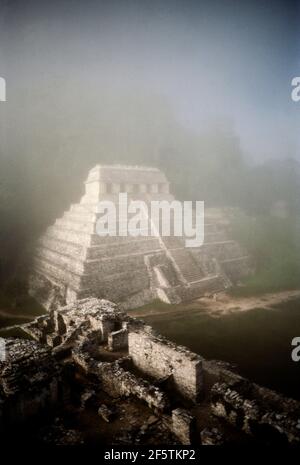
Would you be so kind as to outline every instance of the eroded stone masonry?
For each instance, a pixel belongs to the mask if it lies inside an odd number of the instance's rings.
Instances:
[[[300,404],[250,382],[231,370],[225,363],[206,360],[185,348],[168,341],[138,319],[131,317],[114,304],[106,300],[91,298],[77,301],[21,326],[31,340],[6,339],[6,360],[0,363],[0,427],[3,434],[17,436],[24,440],[55,444],[182,444],[265,443],[300,444]]]
[[[71,205],[70,209],[48,229],[40,239],[35,255],[33,269],[30,280],[30,293],[49,310],[86,297],[95,297],[108,299],[118,303],[124,308],[136,307],[158,299],[168,303],[176,303],[198,297],[208,292],[216,292],[228,287],[250,271],[250,261],[247,254],[236,241],[230,239],[230,230],[228,218],[219,211],[205,209],[205,238],[202,247],[186,248],[184,237],[146,236],[133,237],[129,236],[101,237],[96,233],[96,223],[99,218],[98,207],[99,201],[109,200],[118,205],[120,192],[128,194],[128,200],[142,200],[148,204],[152,200],[175,200],[170,193],[168,180],[160,170],[153,168],[112,165],[97,165],[89,172],[85,185],[85,193],[78,204]]]

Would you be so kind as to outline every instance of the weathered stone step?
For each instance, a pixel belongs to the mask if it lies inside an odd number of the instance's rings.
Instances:
[[[64,217],[56,220],[55,225],[61,228],[62,228],[75,231],[83,232],[91,234],[95,234],[96,232],[96,222],[94,223],[86,221],[84,218],[80,220],[68,219]]]
[[[91,234],[97,234],[97,228],[99,216],[95,215],[92,222],[90,218],[86,217],[81,218],[76,216],[70,215],[65,215],[61,218],[56,220],[55,223],[56,226],[66,229],[70,229],[76,231],[85,232]],[[129,236],[131,235],[130,226],[130,220],[131,216],[129,215],[128,217],[120,218],[117,217],[114,223],[114,227],[118,237],[121,231],[126,231]],[[148,221],[145,230],[144,228],[145,234],[151,236],[150,221]],[[107,227],[105,224],[105,228]]]
[[[79,259],[84,259],[86,255],[87,248],[82,246],[81,244],[76,244],[60,239],[53,238],[49,236],[43,235],[38,242],[39,247],[43,247],[59,253],[75,257]]]
[[[81,289],[81,280],[82,276],[75,273],[71,271],[66,268],[63,268],[57,264],[43,258],[36,257],[34,261],[37,271],[43,275],[60,286],[65,285],[71,286],[76,289]]]
[[[45,247],[38,247],[36,253],[36,257],[52,262],[54,264],[58,265],[63,268],[79,274],[84,273],[86,266],[86,262],[83,258],[81,260],[76,257],[69,256],[60,252],[49,249]]]
[[[176,304],[180,303],[181,300],[177,292],[178,287],[170,287],[168,288],[158,288],[156,289],[157,295],[157,297],[161,300],[166,303],[172,304]]]
[[[111,257],[121,255],[141,252],[145,253],[157,253],[160,249],[160,244],[157,238],[148,237],[150,238],[145,238],[138,241],[132,241],[121,243],[111,244],[108,249],[107,245],[92,246],[87,249],[87,259],[93,259]]]
[[[180,249],[173,249],[171,252],[172,256],[180,270],[184,278],[189,282],[197,281],[203,278],[203,273],[202,271],[187,248]]]
[[[149,288],[150,283],[146,268],[142,271],[133,271],[129,273],[126,271],[103,277],[96,274],[84,277],[79,293],[80,298],[86,297],[92,295],[102,298],[109,298],[113,290],[115,301],[122,301],[123,299]]]
[[[224,288],[224,284],[222,278],[219,276],[214,276],[210,277],[207,277],[187,287],[188,286],[183,286],[177,291],[183,301],[185,300],[189,300],[198,298],[202,296],[206,293],[214,293],[222,291]]]
[[[72,212],[80,214],[89,212],[89,213],[93,214],[97,213],[98,209],[98,205],[97,203],[93,204],[86,204],[84,205],[79,203],[77,204],[72,204],[69,211]]]
[[[144,252],[119,255],[112,257],[107,257],[99,259],[79,260],[76,258],[66,255],[57,252],[49,249],[39,247],[36,256],[40,259],[45,260],[66,270],[80,274],[101,273],[102,276],[106,276],[109,274],[114,274],[123,268],[139,270],[138,269],[145,266],[144,257]]]
[[[63,228],[57,225],[53,225],[48,228],[45,234],[47,238],[58,240],[63,240],[77,245],[81,245],[84,247],[91,245],[92,240],[92,236],[85,232],[77,231],[70,229]]]
[[[133,200],[141,200],[148,204],[151,200],[160,201],[165,201],[163,200],[172,201],[174,197],[170,194],[153,193],[152,195],[147,194],[140,194],[142,193],[137,194],[131,193],[133,194],[128,194],[128,201]],[[79,212],[88,211],[94,213],[98,211],[99,202],[92,202],[88,197],[84,196],[81,201],[81,202],[76,204],[72,204],[69,211],[75,212]],[[110,194],[106,193],[101,195],[101,201],[111,201],[118,205],[119,199],[119,194]]]
[[[53,225],[48,228],[46,232],[46,236],[55,239],[60,240],[60,239],[76,244],[80,244],[84,247],[96,245],[108,244],[109,245],[114,244],[140,241],[145,240],[145,236],[138,236],[136,237],[128,235],[129,236],[102,236],[95,234],[88,233],[84,231],[80,231],[63,227],[58,225]]]
[[[155,237],[149,236],[150,237],[141,236],[137,236],[135,237],[130,235],[124,236],[101,236],[97,234],[93,234],[92,236],[91,234],[91,245],[93,246],[97,246],[106,245],[109,247],[112,245],[119,245],[124,244],[137,243],[142,242],[148,239],[155,239]]]
[[[72,221],[84,221],[94,223],[96,222],[98,217],[97,213],[91,212],[87,210],[86,211],[78,212],[70,210],[66,212],[65,212],[62,218]]]
[[[66,268],[59,265],[48,260],[37,257],[35,259],[35,272],[61,288],[64,295],[66,289],[68,293],[72,292],[73,298],[84,298],[92,295],[104,298],[111,298],[112,292],[114,293],[114,298],[120,301],[126,300],[130,296],[140,292],[144,293],[149,288],[150,284],[149,277],[146,266],[143,263],[143,268],[134,267],[129,273],[128,270],[120,272],[124,267],[117,266],[113,274],[107,274],[102,272],[77,275]]]
[[[145,266],[144,257],[144,253],[138,253],[129,255],[128,254],[116,256],[112,258],[107,258],[92,260],[87,260],[84,265],[84,271],[89,274],[100,273],[104,277],[113,274],[118,273],[120,269],[137,270],[143,268],[143,273]]]

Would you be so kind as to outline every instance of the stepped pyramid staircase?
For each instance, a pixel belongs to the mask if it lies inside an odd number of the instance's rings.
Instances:
[[[118,302],[123,308],[134,307],[148,303],[157,298],[169,303],[176,303],[198,297],[207,292],[217,292],[231,285],[231,278],[235,273],[239,276],[249,270],[248,259],[236,242],[228,240],[226,236],[226,223],[218,216],[209,216],[205,226],[205,241],[203,246],[198,248],[185,248],[184,238],[171,236],[166,238],[158,233],[153,236],[98,236],[97,231],[97,222],[99,218],[98,205],[99,200],[112,200],[117,206],[120,192],[127,192],[130,200],[142,200],[148,204],[152,200],[173,200],[167,180],[162,172],[153,168],[112,166],[97,166],[91,170],[86,183],[86,192],[79,204],[75,204],[45,232],[38,242],[29,286],[31,294],[49,310],[78,299],[93,296]],[[117,225],[122,227],[122,217]]]

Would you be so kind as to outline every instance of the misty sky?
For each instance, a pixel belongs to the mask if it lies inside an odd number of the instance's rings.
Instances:
[[[291,102],[291,79],[300,74],[299,37],[299,12],[296,1],[277,0],[229,1],[204,0],[164,1],[58,1],[11,0],[2,2],[1,12],[3,27],[1,34],[0,74],[7,78],[8,98],[6,111],[10,112],[10,121],[17,120],[13,130],[17,140],[23,129],[35,124],[32,115],[39,108],[39,129],[30,128],[31,133],[45,131],[45,140],[51,136],[51,117],[64,122],[71,117],[66,108],[69,104],[76,119],[88,117],[88,101],[98,102],[99,112],[110,113],[110,96],[114,96],[114,106],[120,94],[161,95],[167,99],[177,119],[188,129],[202,131],[220,125],[232,129],[239,138],[244,154],[253,160],[258,161],[270,158],[297,156],[300,160],[299,127],[300,104]],[[107,97],[103,106],[99,94]],[[93,108],[93,117],[97,118],[97,113]],[[65,133],[69,129],[66,122]]]

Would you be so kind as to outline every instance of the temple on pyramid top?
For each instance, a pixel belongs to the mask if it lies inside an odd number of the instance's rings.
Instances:
[[[118,204],[120,193],[127,193],[129,198],[147,201],[156,200],[174,200],[168,180],[164,173],[156,168],[138,166],[108,165],[97,165],[89,171],[85,183],[85,192],[79,203],[71,205],[69,209],[49,227],[38,242],[32,265],[29,286],[30,294],[48,310],[55,309],[62,305],[87,297],[104,298],[115,302],[125,309],[137,307],[158,299],[171,304],[194,299],[207,294],[213,294],[229,287],[251,271],[251,262],[249,257],[239,244],[230,237],[230,224],[223,211],[215,209],[205,209],[204,242],[200,247],[186,248],[184,237],[154,235],[142,236],[100,236],[97,232],[97,223],[99,219],[98,204],[101,200],[110,200]]]
[[[150,197],[153,199],[161,199],[172,200],[169,191],[169,183],[163,172],[156,168],[136,166],[118,165],[96,165],[89,173],[85,185],[86,192],[80,203],[97,203],[100,199],[111,198],[112,195],[126,192],[133,198],[145,199],[146,201]]]

